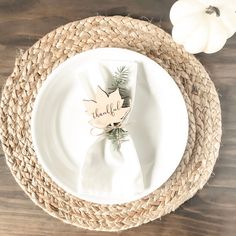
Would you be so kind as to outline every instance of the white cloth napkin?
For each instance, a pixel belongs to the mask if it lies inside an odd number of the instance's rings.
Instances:
[[[81,163],[78,185],[79,191],[87,194],[99,197],[112,195],[112,198],[123,199],[128,196],[132,196],[142,192],[145,187],[143,170],[141,166],[139,156],[131,134],[129,133],[126,138],[127,141],[123,142],[119,150],[115,150],[112,143],[104,134],[96,137],[92,135],[86,135],[84,142],[87,144],[81,152],[85,154]],[[119,67],[126,66],[129,71],[129,82],[127,87],[130,91],[131,103],[131,111],[128,119],[127,130],[130,124],[130,130],[133,135],[145,135],[142,128],[141,133],[135,130],[139,129],[139,127],[135,127],[135,119],[131,119],[134,106],[135,101],[135,94],[136,88],[138,63],[123,60],[125,61],[105,61],[93,63],[83,70],[77,73],[84,91],[83,95],[86,100],[94,99],[96,94],[97,86],[99,86],[106,91],[111,87],[111,77]],[[87,119],[88,121],[92,118],[88,115]],[[137,107],[140,104],[135,104]]]

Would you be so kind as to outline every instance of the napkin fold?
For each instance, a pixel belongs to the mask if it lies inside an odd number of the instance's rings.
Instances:
[[[118,199],[124,199],[128,196],[133,196],[142,192],[145,188],[144,171],[141,165],[139,154],[137,151],[137,147],[134,142],[132,135],[128,134],[125,138],[126,141],[121,144],[120,149],[115,149],[111,141],[104,135],[100,135],[95,138],[92,134],[86,137],[85,143],[91,143],[91,145],[84,145],[87,149],[84,156],[80,166],[78,185],[79,191],[90,195],[99,197],[106,196],[106,197],[111,196]],[[132,113],[135,102],[135,96],[137,80],[138,63],[130,61],[108,61],[104,61],[91,63],[90,69],[78,72],[78,76],[86,96],[84,99],[92,99],[95,97],[97,86],[99,86],[106,91],[111,87],[111,77],[119,67],[126,66],[129,71],[127,88],[130,92],[131,104],[131,110],[128,116],[126,127],[133,126],[130,131],[134,130],[135,124],[135,119],[129,117],[133,117]],[[143,133],[139,133],[140,136],[144,135]],[[90,119],[89,114],[88,116],[88,122]],[[131,132],[136,134],[139,132]],[[95,83],[95,77],[97,83]],[[136,127],[137,130],[140,127]]]

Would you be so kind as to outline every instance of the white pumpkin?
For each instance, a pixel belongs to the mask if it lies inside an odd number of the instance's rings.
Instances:
[[[172,7],[170,13],[170,19],[173,25],[172,36],[175,41],[180,44],[184,45],[185,49],[189,52],[194,54],[201,52],[209,53],[213,53],[220,50],[225,44],[227,39],[235,33],[236,29],[236,0],[178,0]]]

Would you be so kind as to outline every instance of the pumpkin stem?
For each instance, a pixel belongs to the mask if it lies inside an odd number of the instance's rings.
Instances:
[[[220,12],[219,8],[218,8],[214,6],[212,6],[210,5],[207,9],[206,7],[205,13],[210,14],[210,15],[214,13],[215,13],[218,18],[220,16]]]

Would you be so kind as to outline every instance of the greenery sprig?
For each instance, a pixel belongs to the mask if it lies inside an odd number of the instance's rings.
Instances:
[[[113,92],[118,89],[120,94],[121,98],[125,100],[122,107],[130,107],[130,92],[128,88],[127,87],[128,83],[129,71],[127,67],[125,66],[120,66],[114,74],[112,80],[112,84],[110,88],[109,89],[109,94]],[[119,150],[122,143],[128,140],[125,139],[128,133],[128,131],[124,129],[120,123],[116,123],[115,125],[114,123],[114,128],[110,129],[112,127],[108,127],[108,130],[106,133],[109,140],[111,140],[113,145],[116,150]]]

